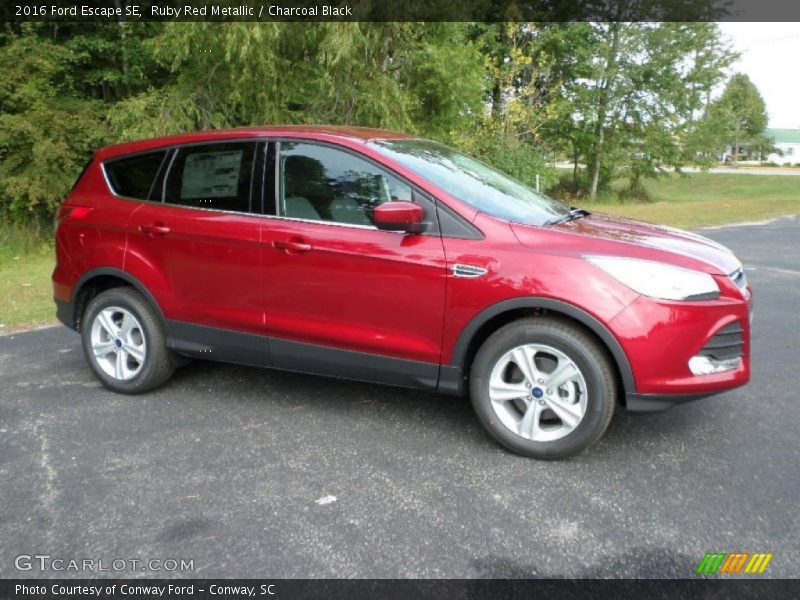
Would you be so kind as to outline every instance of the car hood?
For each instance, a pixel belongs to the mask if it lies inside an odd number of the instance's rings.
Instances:
[[[664,226],[650,224],[630,219],[599,213],[593,213],[587,216],[553,226],[550,230],[591,237],[596,240],[609,242],[609,244],[587,246],[587,253],[610,254],[669,262],[683,266],[688,266],[697,261],[706,264],[705,271],[726,275],[730,274],[741,267],[741,263],[728,248],[703,236]],[[528,246],[531,239],[522,229],[529,231],[528,227],[515,225],[514,229],[519,241]],[[655,253],[643,253],[637,249],[653,249]],[[594,252],[595,246],[598,252]]]

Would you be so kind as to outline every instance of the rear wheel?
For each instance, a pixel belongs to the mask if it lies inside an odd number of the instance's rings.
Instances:
[[[503,327],[490,337],[479,350],[471,369],[470,388],[473,406],[480,421],[487,431],[504,446],[519,454],[540,459],[559,459],[575,454],[587,448],[601,437],[610,422],[615,406],[617,389],[613,369],[606,351],[591,335],[569,321],[553,317],[539,317],[519,320]]]
[[[157,314],[145,299],[133,288],[121,287],[102,292],[88,304],[82,320],[81,331],[84,353],[90,366],[103,385],[116,392],[131,394],[141,393],[162,385],[172,374],[174,370],[166,344],[166,336]]]

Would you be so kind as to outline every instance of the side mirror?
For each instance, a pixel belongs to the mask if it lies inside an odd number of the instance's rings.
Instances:
[[[373,212],[373,221],[377,229],[393,231],[404,231],[410,233],[421,233],[427,228],[427,224],[423,223],[424,212],[421,206],[412,202],[406,201],[389,201],[376,206]]]

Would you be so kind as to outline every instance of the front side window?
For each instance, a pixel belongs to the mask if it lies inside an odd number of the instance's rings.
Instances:
[[[192,207],[241,212],[250,212],[253,165],[256,143],[252,142],[226,142],[180,148],[172,163],[165,185],[164,201],[168,203]]]
[[[561,203],[538,192],[478,160],[431,141],[413,139],[370,142],[387,157],[416,172],[435,185],[479,211],[504,220],[531,225],[545,225],[569,214],[569,208]]]
[[[154,199],[151,190],[159,168],[167,152],[166,150],[112,160],[105,164],[104,168],[111,188],[117,195],[138,200],[147,200]]]
[[[356,225],[371,226],[373,209],[380,204],[392,200],[412,201],[412,190],[410,186],[391,174],[368,161],[341,150],[317,144],[296,142],[281,142],[279,153],[279,178],[278,209],[281,216]]]

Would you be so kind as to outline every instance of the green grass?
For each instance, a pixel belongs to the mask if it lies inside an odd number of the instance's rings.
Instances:
[[[55,322],[55,306],[52,299],[52,285],[50,279],[54,266],[54,258],[51,253],[46,254],[34,253],[36,254],[21,255],[16,259],[0,258],[0,297],[2,301],[0,308],[0,334],[39,325]]]
[[[650,197],[650,201],[625,201],[611,200],[579,204],[587,209],[688,229],[739,222],[758,221],[788,214],[800,214],[800,177],[788,176],[694,173],[683,176],[673,174],[656,180],[647,180],[644,184]],[[625,183],[621,181],[612,186],[612,193],[621,188]]]
[[[689,229],[705,226],[748,221],[757,221],[788,214],[800,214],[800,177],[780,176],[709,174],[698,173],[685,176],[672,175],[658,180],[644,182],[651,199],[647,202],[611,200],[580,205],[593,210]],[[35,227],[0,223],[0,334],[35,326],[55,322],[50,276],[54,265],[54,254],[48,232]],[[625,183],[621,181],[616,183],[617,190]]]
[[[34,226],[0,223],[0,334],[45,324],[55,322],[55,309],[52,298],[52,286],[50,278],[54,265],[54,253],[47,233]]]

